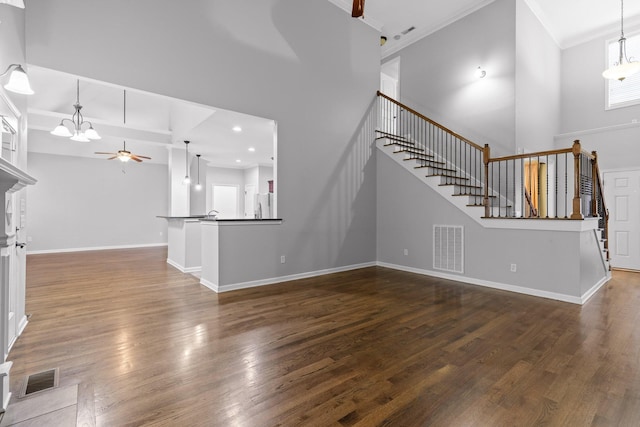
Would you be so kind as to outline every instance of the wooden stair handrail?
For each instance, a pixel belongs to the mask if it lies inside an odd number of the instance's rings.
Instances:
[[[564,149],[544,151],[531,153],[520,154],[516,155],[506,156],[495,158],[490,158],[488,162],[496,162],[523,159],[548,156],[558,154],[565,154],[572,153],[572,148],[567,148],[569,149]]]
[[[377,95],[382,97],[387,100],[397,105],[403,109],[408,111],[431,124],[450,134],[456,138],[481,151],[483,150],[483,147],[458,134],[438,123],[430,119],[413,109],[403,104],[379,91],[377,91]]]

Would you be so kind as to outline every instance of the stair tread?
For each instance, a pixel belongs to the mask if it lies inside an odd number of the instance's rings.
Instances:
[[[377,130],[374,131],[394,138],[403,139],[407,140],[407,138],[403,136],[379,130],[375,129]]]
[[[466,184],[439,184],[439,186],[458,186],[467,188],[471,188],[482,189],[482,188],[483,187],[474,185]]]
[[[459,179],[469,181],[469,178],[463,177],[458,177],[453,175],[439,174],[433,174],[431,175],[425,175],[428,177],[433,177],[438,176],[451,179]]]
[[[452,194],[452,196],[459,196],[476,197],[484,197],[484,195],[480,194]],[[498,196],[493,195],[489,195],[488,198],[495,198]]]
[[[415,169],[428,168],[436,169],[446,171],[455,172],[455,170],[453,169],[440,166],[418,165],[420,166],[414,166]]]
[[[414,156],[418,156],[422,156],[424,158],[419,157],[413,157],[413,156],[405,159],[403,160],[421,160],[428,161],[433,163],[442,164],[446,164],[443,162],[441,162],[433,160],[434,156],[427,154],[420,154],[414,153]]]
[[[397,151],[394,151],[393,154],[402,153],[411,153],[422,154],[424,151],[424,149],[417,147],[413,147],[409,145],[397,144],[386,144],[383,146],[387,147],[391,145],[398,145],[403,148],[402,149]]]

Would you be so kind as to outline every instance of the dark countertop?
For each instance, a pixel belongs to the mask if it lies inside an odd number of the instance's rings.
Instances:
[[[205,217],[205,215],[198,215],[196,216],[156,216],[157,218],[172,219],[204,219]]]

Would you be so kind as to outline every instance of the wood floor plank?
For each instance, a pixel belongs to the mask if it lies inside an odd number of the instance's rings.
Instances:
[[[615,271],[612,280],[583,307],[376,267],[215,295],[193,276],[181,273],[166,264],[166,248],[148,248],[66,254],[29,255],[27,259],[27,312],[32,314],[30,323],[11,351],[13,403],[24,375],[59,366],[61,386],[79,384],[79,409],[88,425],[227,426],[231,425],[398,426],[624,426],[633,424],[640,418],[640,336],[635,329],[640,319],[640,274]]]

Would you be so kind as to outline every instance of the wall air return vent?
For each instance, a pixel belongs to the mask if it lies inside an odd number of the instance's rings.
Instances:
[[[433,269],[459,273],[463,273],[464,251],[463,226],[434,225],[433,232]]]

